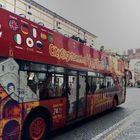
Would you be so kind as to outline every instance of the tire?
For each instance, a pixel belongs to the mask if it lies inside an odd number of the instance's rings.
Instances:
[[[48,138],[48,137],[50,130],[50,119],[46,117],[48,117],[49,116],[45,114],[47,113],[40,112],[36,112],[36,113],[31,114],[29,118],[26,121],[24,125],[21,137],[21,140],[47,140]]]

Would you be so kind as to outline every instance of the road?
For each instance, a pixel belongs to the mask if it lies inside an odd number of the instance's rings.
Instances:
[[[117,108],[116,110],[112,111],[108,111],[100,114],[89,119],[70,126],[68,127],[52,133],[51,138],[49,139],[54,140],[110,140],[114,139],[116,140],[125,139],[124,136],[126,137],[131,130],[127,130],[132,123],[133,125],[136,121],[136,117],[138,120],[138,116],[140,116],[140,89],[138,88],[128,88],[127,91],[127,95],[126,102],[118,107]],[[140,138],[140,137],[138,138],[139,140]],[[134,135],[133,138],[134,140]]]

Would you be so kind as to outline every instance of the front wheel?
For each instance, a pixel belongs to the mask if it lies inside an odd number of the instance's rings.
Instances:
[[[45,116],[47,115],[43,113],[39,113],[37,112],[36,114],[32,114],[25,123],[22,134],[21,139],[22,140],[47,140],[48,135],[49,133],[50,127],[49,123],[50,125],[49,119]]]

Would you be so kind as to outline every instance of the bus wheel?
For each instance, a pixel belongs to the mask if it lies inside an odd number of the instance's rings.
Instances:
[[[27,121],[26,121],[24,126],[21,140],[29,139],[32,140],[47,140],[48,135],[49,133],[50,127],[49,123],[50,124],[49,120],[46,116],[46,114],[38,112],[36,114],[32,114],[30,118],[29,117]]]
[[[29,133],[32,140],[38,139],[39,140],[42,138],[45,132],[46,126],[45,120],[41,117],[38,117],[34,119],[31,123],[29,129]]]

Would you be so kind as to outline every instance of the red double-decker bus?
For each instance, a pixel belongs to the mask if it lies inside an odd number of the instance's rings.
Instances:
[[[5,140],[20,140],[18,139],[27,140],[46,140],[50,131],[63,127],[70,123],[92,116],[111,108],[114,108],[125,101],[125,85],[124,64],[122,60],[110,55],[106,53],[87,46],[85,44],[75,40],[70,37],[67,37],[59,33],[42,26],[3,9],[0,9],[0,139]]]

